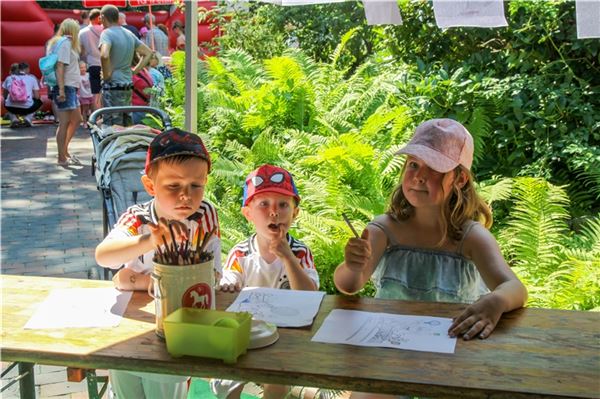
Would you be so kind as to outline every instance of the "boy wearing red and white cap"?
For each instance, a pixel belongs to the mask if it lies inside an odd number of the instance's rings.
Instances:
[[[232,248],[227,257],[220,283],[220,290],[233,292],[247,286],[302,290],[317,290],[319,286],[319,279],[310,249],[305,244],[288,234],[288,230],[299,212],[300,197],[290,173],[282,168],[266,164],[259,167],[247,176],[244,187],[242,211],[247,220],[255,226],[255,233]],[[213,379],[211,383],[212,392],[219,398],[238,399],[245,383],[240,381]],[[285,397],[290,387],[265,383],[263,387],[264,397]]]
[[[244,188],[242,212],[246,219],[255,226],[256,233],[247,239],[237,244],[229,253],[223,269],[223,275],[221,279],[221,289],[225,291],[236,291],[248,286],[304,290],[317,290],[319,285],[319,279],[310,249],[303,243],[288,234],[288,230],[299,212],[300,197],[290,173],[282,168],[270,165],[262,165],[247,176]]]

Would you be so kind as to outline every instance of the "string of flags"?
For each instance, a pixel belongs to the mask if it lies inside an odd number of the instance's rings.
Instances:
[[[504,0],[432,0],[436,23],[440,28],[445,29],[453,27],[478,27],[491,28],[509,26],[504,13]],[[579,39],[590,38],[600,38],[600,0],[575,0],[576,10],[577,35]],[[369,25],[397,24],[403,24],[397,0],[362,0],[365,12],[365,16]],[[291,6],[342,2],[347,0],[263,0],[261,1],[286,6]]]

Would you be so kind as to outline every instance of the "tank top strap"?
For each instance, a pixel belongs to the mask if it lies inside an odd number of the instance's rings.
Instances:
[[[376,227],[382,230],[386,236],[388,241],[388,245],[386,246],[391,246],[398,245],[398,243],[394,237],[386,226],[380,222],[376,221],[372,221],[368,223],[368,224]]]
[[[465,223],[464,230],[463,234],[458,246],[457,250],[457,254],[462,255],[463,255],[462,252],[464,241],[467,236],[471,230],[476,224],[478,222],[472,221],[474,220],[470,220]]]

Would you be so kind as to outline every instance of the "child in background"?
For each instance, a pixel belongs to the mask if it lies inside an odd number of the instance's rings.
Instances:
[[[165,90],[165,79],[163,75],[157,68],[162,65],[162,58],[161,54],[156,51],[153,51],[147,68],[149,72],[152,77],[154,83],[154,87],[156,91],[156,97],[163,97]],[[159,105],[153,98],[154,106]]]
[[[166,237],[168,246],[172,243],[170,227],[174,228],[177,242],[188,239],[188,230],[194,238],[189,237],[190,241],[202,240],[213,228],[218,229],[209,241],[205,251],[213,253],[215,267],[220,268],[221,243],[217,213],[213,205],[203,199],[211,164],[209,155],[199,136],[174,128],[157,135],[149,146],[144,174],[141,178],[146,191],[155,198],[146,203],[130,207],[120,218],[114,228],[96,248],[96,260],[99,265],[114,269],[126,265],[113,278],[116,288],[123,290],[147,290],[151,281],[150,274],[153,268],[152,258],[156,249],[164,244],[162,237]],[[184,399],[187,395],[187,377],[109,370],[111,385],[118,398],[155,399]]]
[[[176,41],[175,50],[184,51],[185,49],[185,29],[181,21],[177,20],[172,24],[172,29],[176,36]]]
[[[344,260],[334,272],[334,281],[337,288],[344,293],[353,294],[360,290],[371,277],[375,285],[377,298],[440,302],[471,303],[464,312],[455,318],[448,331],[450,337],[461,336],[466,340],[477,337],[483,339],[489,337],[503,313],[522,307],[528,298],[526,289],[504,260],[494,236],[487,230],[492,224],[492,215],[487,205],[476,193],[471,172],[473,153],[473,139],[463,125],[451,119],[432,119],[418,126],[412,140],[397,153],[408,155],[404,165],[401,184],[395,188],[387,213],[377,217],[367,225],[360,238],[351,238],[345,247]],[[355,393],[351,398],[390,398],[385,395]]]
[[[28,63],[26,62],[22,62],[20,63],[19,64],[19,72],[21,75],[30,76],[34,78],[36,77],[30,73],[30,67]]]
[[[263,165],[249,174],[246,179],[244,190],[242,212],[246,219],[254,225],[256,232],[247,239],[234,246],[229,253],[223,269],[223,275],[220,282],[220,290],[234,292],[244,287],[252,286],[300,290],[317,290],[319,286],[319,279],[310,249],[304,244],[287,233],[298,214],[300,198],[290,173],[282,168],[270,165]],[[214,393],[220,398],[239,398],[245,383],[236,381],[215,379],[210,382]],[[264,384],[264,398],[283,398],[290,391],[287,386]]]
[[[43,104],[40,98],[39,91],[40,88],[36,77],[29,73],[29,66],[26,62],[12,64],[10,70],[10,75],[6,78],[2,84],[2,92],[4,100],[4,104],[11,122],[11,127],[28,127],[32,125],[33,118],[34,114]],[[16,87],[12,87],[14,83]]]
[[[80,61],[79,63],[81,84],[80,85],[78,95],[79,93],[79,101],[81,105],[82,123],[81,125],[85,127],[87,124],[88,119],[94,99],[94,97],[91,91],[91,86],[89,74],[87,70],[87,65],[85,61]]]
[[[153,78],[145,66],[135,74],[133,74],[132,79],[133,86],[131,104],[135,106],[150,106],[153,99],[152,86],[153,88]],[[132,120],[135,125],[141,123],[146,114],[145,112],[132,112]],[[132,69],[137,65],[139,58],[136,54],[133,58]]]
[[[139,30],[140,36],[140,40],[145,41],[145,40],[147,36],[149,31],[147,27],[143,27]]]

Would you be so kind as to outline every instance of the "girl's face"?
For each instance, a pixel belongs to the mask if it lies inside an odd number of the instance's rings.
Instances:
[[[418,158],[412,156],[408,156],[406,163],[405,171],[402,182],[402,189],[405,197],[413,207],[417,208],[432,207],[440,207],[451,194],[454,181],[454,172],[441,173],[432,169],[423,161]]]
[[[80,75],[85,75],[85,74],[87,71],[86,65],[82,64],[80,64],[79,67],[80,71]]]

